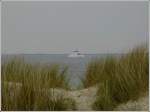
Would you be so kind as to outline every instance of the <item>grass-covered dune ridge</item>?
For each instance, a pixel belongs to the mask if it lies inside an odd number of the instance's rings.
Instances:
[[[33,82],[32,80],[34,80],[34,83],[33,84],[37,86],[37,85],[46,87],[47,83],[49,88],[55,87],[66,88],[64,89],[69,89],[69,79],[68,81],[66,77],[67,71],[67,67],[64,67],[64,69],[60,71],[59,67],[60,66],[56,64],[48,65],[32,65],[28,63],[25,63],[24,59],[16,57],[11,60],[3,64],[2,65],[2,80],[4,81],[21,82],[21,83],[25,81],[29,81]]]
[[[59,65],[55,64],[47,65],[43,64],[41,65],[39,64],[35,65],[27,63],[24,60],[17,57],[9,61],[2,64],[1,72],[2,80],[1,84],[2,86],[2,110],[30,110],[28,111],[35,110],[50,110],[111,110],[148,110],[148,95],[149,73],[149,69],[148,48],[144,45],[135,48],[131,50],[126,54],[121,55],[116,57],[112,55],[104,58],[96,59],[92,59],[89,63],[86,69],[85,75],[85,79],[81,78],[84,88],[81,90],[71,90],[69,85],[69,81],[66,76],[67,76],[67,66],[60,70]]]
[[[130,100],[135,100],[147,92],[148,92],[149,76],[149,69],[148,52],[148,48],[145,46],[139,46],[128,53],[120,57],[121,58],[115,57],[109,57],[102,59],[97,59],[90,62],[87,68],[85,81],[84,79],[83,81],[84,87],[89,87],[98,84],[99,88],[98,92],[97,93],[97,99],[93,105],[93,109],[98,110],[112,110],[119,104],[126,102]]]
[[[59,66],[57,65],[49,65],[51,66],[43,65],[32,65],[24,62],[24,60],[19,58],[15,58],[10,61],[2,65],[2,74],[1,72],[2,78],[2,110],[67,110],[68,108],[68,101],[74,105],[72,106],[75,106],[75,102],[72,100],[70,100],[63,98],[63,95],[54,98],[53,93],[53,91],[49,92],[43,91],[54,88],[58,88],[69,89],[69,86],[67,78],[66,80],[67,68],[65,68],[61,71],[59,70]]]

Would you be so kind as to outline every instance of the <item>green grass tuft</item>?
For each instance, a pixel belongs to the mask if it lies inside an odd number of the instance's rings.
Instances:
[[[117,105],[121,103],[126,102],[129,100],[135,100],[141,96],[145,93],[148,92],[149,76],[149,67],[148,54],[148,50],[145,46],[141,46],[132,50],[128,53],[120,57],[108,57],[104,59],[97,59],[93,61],[88,65],[86,73],[86,77],[83,81],[83,83],[84,87],[88,87],[93,86],[97,84],[99,89],[97,93],[97,99],[93,105],[94,110],[113,110],[113,108]]]
[[[56,97],[54,100],[53,92],[48,93],[44,91],[44,92],[41,91],[46,90],[57,88],[69,89],[69,86],[68,81],[66,77],[67,72],[67,68],[64,68],[64,69],[60,71],[58,65],[49,65],[51,66],[43,65],[32,65],[24,62],[24,60],[17,58],[14,59],[2,65],[2,92],[2,110],[8,111],[9,110],[25,110],[29,111],[34,110],[67,110],[69,104],[65,102],[67,99],[62,96],[60,97]],[[76,107],[71,107],[74,109]],[[74,101],[74,106],[75,106],[75,102]]]

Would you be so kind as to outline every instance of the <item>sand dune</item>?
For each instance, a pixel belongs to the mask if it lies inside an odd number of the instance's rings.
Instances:
[[[42,89],[41,92],[46,92],[47,94],[51,94],[51,93],[53,94],[53,98],[55,98],[59,96],[63,96],[65,98],[70,98],[74,100],[75,100],[76,104],[76,109],[79,110],[92,110],[92,105],[96,99],[96,96],[97,88],[95,85],[94,87],[90,87],[85,89],[79,90],[69,91],[71,90],[66,90],[58,88],[52,89]],[[145,96],[140,98],[136,101],[128,101],[127,103],[123,104],[121,104],[114,109],[114,110],[121,111],[119,110],[123,111],[125,110],[128,111],[147,111],[148,109],[148,105],[149,101],[148,103],[149,97],[148,99],[148,94],[146,95]],[[14,83],[11,82],[7,83],[9,86],[13,97],[14,87],[15,89],[17,88],[18,93],[19,91],[20,86],[21,88],[21,84],[19,83]],[[69,107],[68,105],[68,110],[71,110],[71,104]],[[67,104],[69,105],[69,103]]]

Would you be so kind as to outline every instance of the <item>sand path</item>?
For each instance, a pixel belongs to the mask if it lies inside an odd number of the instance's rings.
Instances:
[[[76,110],[87,111],[93,110],[92,109],[92,105],[96,99],[97,88],[95,85],[94,87],[90,87],[85,89],[79,90],[69,91],[62,89],[43,89],[42,92],[47,92],[49,95],[52,91],[54,96],[54,98],[58,96],[63,96],[65,98],[69,98],[73,99],[76,103]],[[132,110],[137,111],[139,110],[146,111],[148,110],[149,100],[148,102],[149,98],[147,94],[146,96],[140,98],[136,101],[129,101],[126,103],[118,105],[114,110],[120,111],[120,110],[124,111],[122,110],[134,111]],[[6,83],[8,84],[10,88],[8,88],[12,91],[12,95],[10,96],[14,96],[13,94],[13,90],[17,90],[16,89],[19,91],[21,89],[19,89],[22,85],[18,83]],[[71,108],[70,109],[71,111]]]
[[[79,110],[92,110],[92,104],[94,103],[96,96],[97,88],[95,87],[91,87],[89,88],[80,90],[68,91],[61,89],[53,89],[53,93],[54,97],[60,96],[62,95],[66,98],[70,98],[74,100],[76,103],[76,109]]]
[[[96,87],[92,87],[90,88],[81,90],[73,91],[68,92],[68,96],[76,101],[77,110],[92,110],[92,105],[94,102],[95,101],[97,88]]]

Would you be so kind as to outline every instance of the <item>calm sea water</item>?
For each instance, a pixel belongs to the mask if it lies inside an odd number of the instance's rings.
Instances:
[[[15,56],[24,57],[24,60],[29,63],[34,64],[50,64],[55,63],[60,65],[60,68],[65,66],[63,65],[65,65],[69,67],[68,70],[68,77],[70,80],[70,84],[72,87],[73,88],[77,87],[80,83],[80,78],[84,78],[84,75],[86,68],[87,65],[90,60],[96,58],[105,58],[106,56],[113,55],[119,56],[119,54],[86,54],[84,58],[67,58],[68,54],[21,54],[17,55],[15,54],[13,55],[2,55],[2,63],[3,63],[10,60],[11,59]]]

